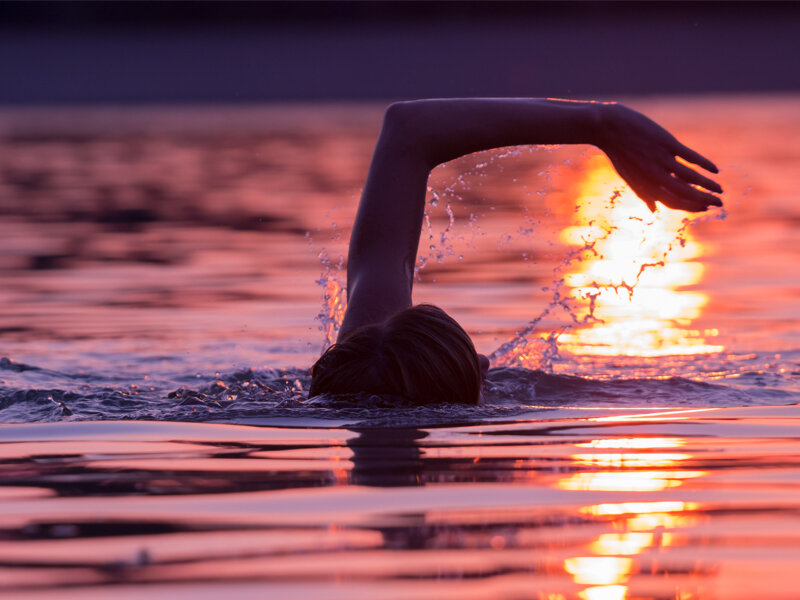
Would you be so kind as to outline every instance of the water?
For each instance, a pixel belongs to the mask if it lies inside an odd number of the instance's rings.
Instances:
[[[685,214],[649,212],[626,192],[596,152],[582,148],[507,149],[466,157],[433,172],[414,299],[441,305],[460,321],[493,363],[481,407],[407,407],[379,399],[307,399],[308,367],[334,333],[342,311],[343,254],[380,119],[379,105],[0,111],[0,295],[5,309],[0,316],[0,503],[0,590],[9,597],[80,596],[218,597],[221,592],[243,597],[326,597],[741,598],[762,594],[759,582],[770,581],[770,597],[795,597],[790,568],[800,557],[796,446],[800,374],[797,253],[800,216],[794,188],[800,129],[799,97],[650,99],[631,102],[719,164],[726,208],[684,223]]]

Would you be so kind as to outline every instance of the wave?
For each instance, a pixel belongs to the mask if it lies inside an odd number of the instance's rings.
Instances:
[[[267,423],[276,419],[317,419],[382,426],[403,425],[452,425],[510,418],[533,411],[558,408],[713,407],[789,404],[800,401],[800,394],[787,388],[776,374],[767,382],[763,373],[745,373],[736,378],[736,383],[700,381],[681,377],[597,379],[512,367],[493,368],[488,374],[481,406],[447,405],[415,406],[401,399],[366,395],[358,398],[325,397],[307,398],[310,377],[307,369],[245,369],[205,377],[189,374],[143,388],[118,374],[112,377],[82,373],[61,372],[2,358],[0,364],[0,423],[21,423],[84,420],[145,420],[246,423]]]

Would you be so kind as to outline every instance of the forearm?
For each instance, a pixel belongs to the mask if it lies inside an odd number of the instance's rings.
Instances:
[[[429,168],[469,153],[505,146],[551,144],[597,144],[600,132],[603,104],[588,102],[542,99],[433,99],[397,103],[388,108],[385,127],[395,127],[397,136],[402,136]]]

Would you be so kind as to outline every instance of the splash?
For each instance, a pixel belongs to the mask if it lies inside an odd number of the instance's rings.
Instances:
[[[561,350],[580,356],[639,356],[690,355],[722,351],[724,347],[705,341],[717,334],[714,330],[699,330],[691,327],[708,301],[706,294],[688,288],[701,281],[703,245],[692,237],[690,227],[701,220],[725,218],[722,210],[704,218],[686,218],[684,213],[662,209],[652,215],[634,193],[622,185],[612,168],[600,155],[587,157],[583,179],[578,186],[578,205],[572,223],[561,232],[559,240],[572,247],[554,270],[552,283],[542,290],[553,295],[543,310],[489,356],[494,366],[550,370]],[[483,235],[473,212],[466,223],[472,234],[473,244],[458,232],[454,206],[492,164],[502,170],[502,159],[520,153],[520,149],[494,153],[469,169],[462,170],[445,185],[428,189],[419,255],[414,270],[415,279],[428,264],[441,264],[451,257],[463,258],[459,242],[473,248],[475,236]],[[344,263],[342,256],[336,264],[324,250],[318,254],[325,269],[317,283],[323,288],[323,305],[317,317],[327,345],[333,343],[346,309],[346,291],[340,280]],[[498,248],[508,247],[514,239],[531,236],[540,223],[523,206],[524,222],[517,230],[500,236]]]
[[[573,263],[564,278],[570,298],[579,306],[578,315],[588,324],[560,335],[560,347],[572,353],[614,356],[654,356],[703,354],[722,351],[724,346],[707,343],[706,338],[716,335],[714,330],[699,331],[691,327],[709,300],[705,293],[688,289],[701,281],[704,268],[700,260],[705,247],[691,236],[690,226],[699,220],[685,217],[684,213],[661,208],[652,215],[629,188],[615,186],[616,176],[608,163],[595,156],[590,162],[580,189],[579,204],[574,224],[562,232],[561,238],[565,243],[593,250],[584,259]],[[724,214],[716,214],[711,218],[724,218]]]
[[[423,235],[414,271],[415,279],[419,280],[421,272],[428,265],[433,264],[442,265],[449,257],[457,257],[457,261],[462,261],[467,250],[476,251],[478,238],[487,236],[478,223],[479,215],[471,212],[464,223],[469,232],[465,235],[463,228],[459,229],[454,206],[464,203],[465,196],[479,188],[481,180],[494,171],[503,172],[505,159],[536,150],[551,151],[558,146],[522,146],[480,153],[480,162],[469,164],[469,158],[466,164],[460,159],[454,162],[458,163],[458,171],[451,176],[447,173],[446,180],[427,187],[428,197],[424,212]],[[525,225],[521,226],[515,235],[507,235],[506,244],[516,237],[523,237],[531,234],[538,222],[529,216],[525,207]],[[438,232],[433,219],[443,222],[443,228]],[[439,171],[443,167],[438,167],[434,172]],[[545,193],[540,190],[537,194]]]
[[[322,306],[315,319],[319,322],[319,328],[324,334],[323,350],[334,343],[344,318],[347,305],[347,298],[346,289],[339,280],[344,268],[344,257],[340,256],[337,262],[332,261],[327,251],[323,248],[317,255],[324,270],[316,282],[323,290]]]
[[[455,255],[454,242],[452,238],[452,231],[455,224],[455,213],[449,200],[445,201],[444,210],[447,217],[447,223],[443,230],[437,235],[435,231],[431,217],[434,210],[439,206],[442,195],[430,186],[427,187],[429,199],[426,203],[424,211],[424,234],[427,239],[427,254],[419,253],[414,270],[414,278],[419,280],[419,273],[432,259],[438,264],[443,264],[446,258]]]
[[[516,367],[530,369],[541,369],[547,371],[551,370],[553,361],[558,357],[558,350],[557,339],[564,329],[550,333],[544,337],[532,337],[542,320],[550,314],[556,308],[561,307],[571,312],[565,300],[561,296],[557,287],[551,302],[542,313],[532,320],[510,340],[503,344],[488,357],[493,367]]]
[[[551,371],[553,363],[559,356],[558,339],[574,325],[584,325],[595,320],[594,311],[597,295],[588,294],[583,298],[588,301],[588,311],[580,316],[573,305],[573,299],[563,294],[565,280],[561,273],[588,255],[598,256],[597,243],[611,235],[614,230],[609,228],[596,239],[584,239],[581,247],[570,250],[553,272],[554,279],[551,285],[541,289],[552,292],[552,298],[540,314],[533,319],[522,329],[516,332],[513,338],[503,344],[489,356],[491,364],[496,367],[515,367]],[[542,336],[533,337],[536,331],[545,318],[560,311],[567,315],[569,322]]]
[[[542,312],[491,355],[492,365],[549,369],[561,350],[576,355],[639,356],[693,355],[723,351],[725,347],[705,341],[718,333],[714,330],[698,330],[691,327],[708,301],[707,294],[686,288],[700,283],[704,267],[698,260],[705,248],[691,236],[690,226],[702,221],[726,218],[723,210],[704,217],[686,218],[683,213],[662,208],[652,215],[630,189],[619,185],[619,179],[609,164],[600,156],[590,157],[578,193],[578,204],[572,225],[562,231],[560,240],[573,247],[553,273],[554,283],[543,291],[552,291],[552,299]],[[566,315],[566,323],[554,330],[534,337],[543,320],[556,313]]]

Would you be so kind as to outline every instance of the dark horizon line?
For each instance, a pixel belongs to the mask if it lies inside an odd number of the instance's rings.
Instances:
[[[626,92],[626,91],[578,94],[570,93],[555,93],[542,96],[487,96],[445,95],[382,96],[340,97],[335,96],[310,98],[305,96],[279,98],[215,99],[174,99],[118,100],[87,99],[79,100],[55,100],[40,102],[0,100],[0,109],[28,109],[32,110],[54,108],[136,108],[149,109],[182,107],[201,108],[230,107],[255,108],[285,105],[319,105],[323,104],[349,106],[382,104],[427,98],[495,97],[500,98],[561,98],[565,99],[611,101],[615,99],[644,99],[653,98],[674,99],[678,98],[711,99],[755,97],[790,97],[800,94],[800,87],[767,89],[763,88],[720,90],[709,89],[684,91],[676,90]]]

